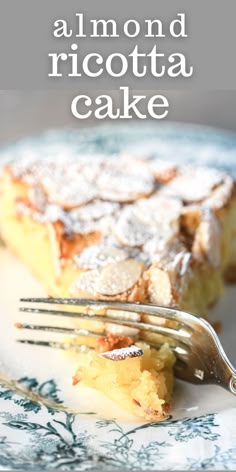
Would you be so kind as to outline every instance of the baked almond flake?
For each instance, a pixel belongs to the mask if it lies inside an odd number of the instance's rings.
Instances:
[[[219,267],[221,263],[221,243],[222,229],[218,219],[217,219],[212,210],[208,209],[203,212],[202,220],[196,232],[194,241],[192,249],[193,253],[204,257],[208,261],[211,266],[215,267]]]
[[[116,202],[132,202],[143,196],[147,196],[151,194],[155,186],[155,179],[151,172],[137,161],[133,161],[127,166],[125,161],[117,163],[118,162],[114,160],[106,163],[99,176],[96,183],[98,187],[100,198]]]
[[[115,349],[111,351],[101,353],[100,356],[113,361],[119,361],[124,360],[129,357],[130,358],[138,357],[143,356],[144,353],[143,350],[135,345],[131,345],[131,346],[118,349]]]
[[[144,223],[150,225],[157,225],[157,232],[158,230],[158,226],[162,226],[175,225],[178,231],[178,221],[180,217],[182,208],[183,206],[181,200],[173,198],[166,196],[161,196],[157,193],[149,198],[139,200],[134,207],[135,216],[136,216]]]
[[[127,291],[132,288],[139,279],[142,273],[144,266],[141,262],[131,259],[121,261],[114,264],[110,264],[101,270],[100,275],[96,282],[95,286],[96,290],[99,294],[110,296],[116,295]]]
[[[150,271],[150,278],[149,289],[148,289],[151,302],[156,304],[165,306],[171,305],[173,301],[172,290],[172,285],[170,273],[157,267],[153,267]]]
[[[230,200],[232,196],[235,184],[233,178],[229,176],[227,176],[222,184],[216,188],[212,191],[210,196],[205,200],[204,204],[213,209],[217,209],[222,208],[229,203]]]
[[[79,254],[74,257],[77,267],[83,269],[94,269],[105,266],[109,264],[118,262],[124,260],[128,258],[128,254],[124,250],[117,248],[113,247],[109,247],[102,245],[94,245],[85,249]]]
[[[148,225],[142,222],[135,214],[134,208],[131,206],[126,206],[122,211],[118,220],[115,225],[114,231],[118,241],[122,244],[132,247],[141,246],[149,239],[154,235],[154,228],[152,225]]]
[[[97,281],[99,278],[100,274],[98,270],[94,269],[95,270],[90,270],[82,272],[76,279],[72,284],[69,289],[71,296],[77,297],[84,293],[85,294],[96,296],[96,285]]]
[[[222,183],[226,177],[224,173],[216,169],[200,167],[194,168],[188,168],[182,170],[180,174],[164,187],[161,193],[165,195],[170,195],[176,198],[179,198],[183,201],[187,203],[195,202],[199,202],[210,196],[212,190]]]

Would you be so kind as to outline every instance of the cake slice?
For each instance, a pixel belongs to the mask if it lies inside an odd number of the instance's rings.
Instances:
[[[129,341],[129,346],[123,347],[114,348],[111,342],[108,343],[111,350],[107,351],[98,348],[96,352],[92,351],[80,356],[80,364],[75,374],[73,381],[74,385],[85,386],[89,386],[98,390],[108,396],[122,407],[137,416],[141,416],[147,420],[158,421],[163,420],[170,414],[170,405],[173,388],[173,368],[175,361],[175,356],[165,343],[159,350],[151,348],[147,343],[136,343],[135,345]],[[122,338],[114,334],[112,340],[115,346],[117,338]],[[123,336],[123,344],[126,345],[127,338]],[[104,343],[104,337],[100,339]]]
[[[132,301],[178,307],[200,315],[207,315],[208,307],[218,299],[222,292],[225,277],[234,278],[236,263],[235,239],[236,231],[236,204],[235,183],[232,177],[218,170],[203,168],[179,167],[153,159],[139,160],[126,156],[107,157],[95,156],[68,160],[53,161],[49,159],[35,160],[24,159],[7,165],[1,175],[0,224],[1,236],[5,243],[29,268],[44,286],[50,296]],[[126,408],[147,419],[162,419],[167,414],[172,390],[174,357],[168,344],[159,351],[149,348],[150,337],[136,330],[125,329],[110,322],[102,325],[92,321],[82,320],[78,326],[106,335],[122,336],[132,338],[132,344],[125,347],[127,356],[114,361],[113,352],[123,348],[109,345],[106,356],[96,349],[90,353],[79,356],[75,382],[97,388],[122,404]],[[129,356],[136,349],[141,349],[142,356]],[[136,340],[141,337],[144,342],[141,348]],[[132,318],[138,316],[130,313],[126,315]],[[146,320],[144,313],[139,319]],[[151,339],[161,341],[153,335]]]

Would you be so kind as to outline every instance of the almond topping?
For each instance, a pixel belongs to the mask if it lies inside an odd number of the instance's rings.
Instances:
[[[82,272],[76,279],[72,284],[70,287],[70,293],[71,295],[76,297],[82,293],[96,295],[96,291],[95,286],[97,281],[99,277],[99,271],[97,270],[88,270],[90,271]]]
[[[70,211],[69,215],[72,221],[72,222],[76,223],[78,221],[95,221],[99,220],[105,216],[111,215],[120,208],[119,204],[113,202],[97,200],[93,202],[86,205],[82,207],[77,208]]]
[[[154,174],[157,180],[162,183],[166,183],[173,179],[176,176],[177,172],[177,168],[175,164],[169,161],[158,159],[160,158],[154,158],[147,161],[148,165]]]
[[[234,181],[232,177],[228,176],[227,176],[224,181],[220,186],[213,190],[209,198],[206,199],[204,203],[208,206],[212,208],[223,208],[228,203],[233,191],[234,185]]]
[[[124,360],[129,357],[130,358],[138,357],[143,355],[144,354],[143,350],[135,345],[131,345],[131,346],[106,352],[101,353],[100,356],[105,357],[105,358],[113,361],[117,361]]]
[[[101,270],[100,275],[96,283],[96,291],[101,294],[110,296],[125,292],[134,286],[138,280],[142,273],[143,267],[144,267],[142,263],[136,260],[130,259],[121,261],[114,264],[110,264]]]
[[[137,202],[134,209],[136,215],[143,223],[153,225],[159,225],[163,226],[163,221],[166,226],[175,223],[178,227],[177,223],[179,219],[181,212],[183,206],[181,200],[156,194],[148,199],[142,199]]]
[[[142,245],[149,239],[154,235],[154,227],[150,225],[144,223],[136,216],[134,212],[134,208],[130,206],[126,206],[122,211],[115,228],[115,233],[118,239],[122,244],[133,247]]]
[[[94,245],[87,248],[80,254],[74,257],[76,263],[79,268],[86,269],[93,269],[104,266],[124,260],[128,258],[128,254],[123,250],[118,248],[112,247],[108,247],[101,245]]]
[[[87,203],[93,199],[97,196],[97,191],[95,185],[85,180],[82,175],[81,177],[76,177],[78,178],[70,183],[65,179],[64,185],[62,181],[54,181],[54,183],[52,179],[44,179],[42,183],[47,196],[50,203],[55,203],[61,206],[66,209],[70,209]]]
[[[194,254],[201,255],[206,258],[209,263],[214,267],[219,267],[221,262],[221,240],[222,232],[220,224],[218,220],[214,214],[210,209],[206,209],[203,214],[203,218],[197,230],[194,241],[192,250]]]
[[[101,198],[119,202],[131,202],[136,200],[141,196],[149,195],[153,191],[155,182],[153,175],[146,169],[138,163],[134,161],[130,162],[126,168],[121,169],[121,162],[113,160],[106,164],[104,169],[100,174],[97,180],[97,184]]]
[[[173,300],[172,293],[172,287],[170,275],[167,271],[155,267],[150,270],[150,280],[149,291],[150,301],[159,305],[167,306],[171,304]]]
[[[200,168],[187,168],[181,172],[182,173],[172,180],[163,189],[162,194],[167,195],[171,195],[179,198],[186,202],[197,202],[202,200],[209,196],[213,188],[214,188],[221,184],[225,178],[225,174],[215,169],[199,167]]]

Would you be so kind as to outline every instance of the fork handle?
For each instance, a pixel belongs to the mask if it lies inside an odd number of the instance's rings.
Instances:
[[[235,395],[236,395],[236,374],[235,371],[229,380],[229,384],[228,385],[229,391]]]
[[[225,356],[223,349],[221,347],[221,362],[217,365],[218,369],[214,371],[216,383],[218,384],[234,395],[236,396],[236,371],[232,364],[229,361]]]

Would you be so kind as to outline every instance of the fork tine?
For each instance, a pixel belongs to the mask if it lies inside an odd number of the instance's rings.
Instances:
[[[67,305],[67,307],[86,307],[85,312],[48,309],[42,309],[35,307],[21,307],[20,311],[25,312],[68,317],[80,320],[90,320],[98,331],[94,336],[101,337],[98,321],[103,328],[102,335],[110,324],[137,329],[137,340],[145,342],[156,349],[160,341],[162,346],[166,341],[170,344],[170,348],[177,354],[177,362],[175,366],[175,373],[177,377],[188,382],[204,384],[213,383],[222,386],[236,396],[236,370],[229,361],[213,328],[206,320],[193,314],[170,307],[163,307],[147,304],[84,299],[71,299],[59,298],[55,299],[41,298],[23,298],[20,302],[42,304]],[[25,339],[18,339],[20,343],[45,346],[64,349],[70,349],[75,346],[81,350],[94,349],[94,337],[91,341],[92,345],[85,346],[83,340],[77,335],[76,343]],[[131,312],[141,314],[140,319],[133,320],[121,313],[113,317],[109,316],[109,309],[122,312]],[[33,325],[24,328],[45,331],[45,327]],[[62,330],[55,327],[45,326],[50,331],[55,331],[63,334]],[[172,322],[163,325],[163,320]],[[95,313],[95,308],[100,309],[99,313]]]
[[[181,314],[181,318],[185,319],[185,321],[193,316],[193,315],[181,311],[172,307],[159,306],[155,305],[142,303],[138,302],[124,302],[105,300],[84,299],[62,298],[21,298],[19,302],[29,303],[61,305],[73,306],[90,307],[97,307],[105,310],[110,309],[124,311],[135,312],[140,314],[144,314],[151,315],[158,318],[160,317],[164,317],[173,321],[178,321],[178,314]],[[181,325],[186,324],[181,321]]]
[[[100,337],[104,337],[108,334],[105,330],[103,333],[90,331],[91,330],[76,328],[72,328],[52,326],[39,325],[24,323],[19,323],[15,323],[15,327],[21,330],[41,331],[46,332],[50,332],[60,334],[65,334],[68,336],[82,336],[91,337],[99,339]],[[156,341],[149,340],[141,336],[139,339],[140,341],[147,342],[150,346],[154,347],[163,345],[164,341],[159,343]],[[178,347],[178,351],[182,353],[187,353],[186,349],[180,345],[176,346],[175,344],[170,346],[174,349]],[[162,335],[163,339],[166,337]]]
[[[53,310],[24,307],[20,307],[19,311],[26,313],[35,313],[43,315],[58,316],[62,316],[76,319],[81,320],[85,320],[94,321],[102,323],[109,323],[127,327],[135,328],[142,331],[148,331],[153,333],[162,334],[170,337],[178,341],[184,342],[184,341],[191,337],[191,332],[187,328],[180,326],[180,329],[174,329],[166,326],[160,325],[139,321],[133,321],[121,318],[117,319],[113,318],[106,315],[98,315],[92,313],[88,315],[81,312],[68,312],[61,310]]]
[[[33,330],[37,331],[52,332],[60,334],[64,334],[68,335],[79,336],[101,337],[105,335],[104,334],[86,330],[87,329],[82,329],[78,328],[78,329],[62,327],[50,326],[41,325],[37,325],[25,323],[15,323],[15,327],[19,329]]]
[[[17,342],[21,344],[32,345],[36,346],[49,347],[55,349],[69,350],[73,349],[80,352],[83,351],[88,351],[92,349],[91,347],[83,345],[79,345],[78,343],[67,343],[51,341],[36,340],[26,339],[17,339]]]
[[[67,342],[55,341],[34,340],[30,339],[17,339],[17,342],[23,344],[27,344],[41,346],[48,347],[65,350],[74,349],[79,351],[84,350],[89,350],[94,349],[94,346],[84,345],[85,344]],[[169,347],[177,356],[179,360],[185,361],[188,354],[186,350],[179,346],[170,346]],[[157,343],[148,342],[149,346],[153,348],[159,348],[164,344],[155,342]],[[37,326],[29,329],[33,329],[37,330]],[[99,335],[95,335],[93,336],[99,338]],[[22,329],[28,329],[27,327]],[[50,330],[56,332],[58,331]],[[90,336],[90,331],[89,334]]]

